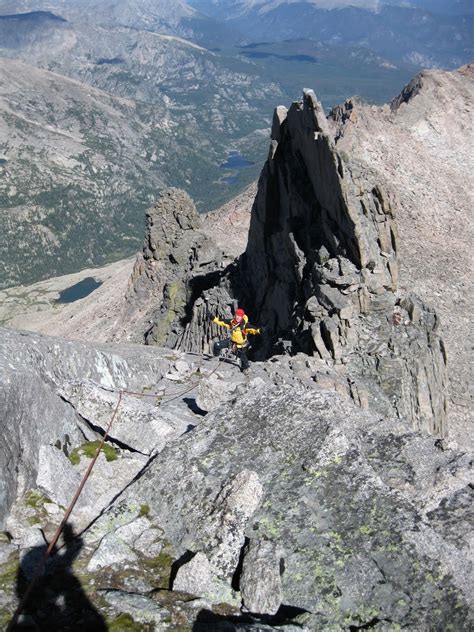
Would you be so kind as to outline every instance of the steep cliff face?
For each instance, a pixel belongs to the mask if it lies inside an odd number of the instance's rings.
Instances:
[[[274,114],[270,155],[261,176],[251,218],[247,248],[237,265],[227,265],[221,251],[199,229],[199,219],[188,196],[174,189],[166,193],[147,215],[147,235],[142,256],[138,257],[128,295],[130,319],[125,311],[125,322],[138,315],[136,341],[144,330],[146,342],[196,352],[208,351],[213,338],[221,332],[208,321],[211,314],[229,315],[238,300],[266,331],[255,357],[265,358],[277,353],[302,351],[320,358],[325,365],[335,366],[358,405],[409,419],[415,427],[446,435],[446,358],[435,312],[413,295],[398,294],[398,232],[391,197],[380,185],[376,173],[360,168],[358,160],[338,153],[322,107],[312,92],[306,92],[302,103],[295,103],[288,112],[280,106]]]
[[[352,98],[331,113],[330,121],[337,143],[339,153],[358,162],[358,170],[371,172],[383,188],[394,191],[399,235],[399,289],[414,292],[424,301],[434,305],[441,321],[448,359],[450,435],[462,445],[474,445],[474,434],[472,430],[472,407],[474,400],[472,356],[472,297],[474,293],[474,278],[472,274],[472,246],[474,235],[471,210],[474,205],[474,172],[471,168],[473,143],[474,64],[468,64],[453,72],[439,71],[425,71],[413,79],[391,104],[381,107],[369,105]]]
[[[261,176],[252,214],[247,249],[240,261],[241,287],[247,307],[267,329],[265,355],[284,350],[304,351],[337,366],[347,377],[357,402],[387,412],[392,406],[399,415],[411,419],[415,426],[443,434],[446,430],[446,359],[443,344],[437,332],[438,321],[435,313],[414,296],[398,294],[398,231],[390,194],[379,185],[380,179],[369,169],[361,169],[355,158],[338,152],[322,108],[312,91],[306,91],[302,102],[293,104],[288,112],[284,107],[277,108],[274,118],[270,154]]]
[[[349,320],[353,313],[365,313],[369,310],[371,295],[385,298],[387,290],[392,291],[396,288],[396,227],[389,200],[373,181],[365,181],[362,174],[352,174],[349,167],[335,150],[322,108],[312,92],[307,91],[302,103],[294,103],[288,112],[282,107],[277,109],[274,119],[271,153],[263,171],[251,221],[248,245],[242,261],[242,270],[249,288],[249,297],[273,334],[299,339],[302,347],[310,351],[310,335],[321,354],[317,327],[305,328],[304,323],[308,320],[305,311],[311,313],[314,295],[325,310],[334,312],[342,320]]]

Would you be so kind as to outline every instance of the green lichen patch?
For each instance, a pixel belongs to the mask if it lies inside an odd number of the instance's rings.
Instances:
[[[182,310],[186,301],[186,294],[184,286],[181,282],[176,282],[171,284],[167,288],[167,299],[164,304],[166,309],[166,312],[159,322],[155,325],[152,336],[154,343],[159,346],[163,346],[165,344],[168,334],[169,329],[175,318]]]
[[[0,565],[0,589],[6,592],[10,592],[14,591],[20,566],[19,563],[19,557],[18,552],[9,558],[8,561]]]
[[[150,626],[142,624],[137,622],[128,614],[122,614],[108,622],[108,628],[109,632],[143,632],[151,629]]]
[[[263,535],[269,539],[274,540],[278,539],[281,535],[281,530],[276,517],[264,516],[260,519],[259,526],[259,530]]]
[[[377,618],[380,614],[378,609],[374,607],[362,607],[357,611],[353,613],[347,614],[344,618],[344,624],[348,626],[352,626],[353,625],[358,627],[361,625],[363,626],[372,620]]]
[[[1,612],[0,615],[0,629],[2,630],[6,629],[8,624],[9,624],[13,614],[13,611],[11,614],[6,612]]]
[[[70,454],[68,458],[73,465],[78,465],[80,462],[79,449],[81,448],[75,448]]]
[[[159,554],[152,558],[148,558],[143,561],[143,565],[152,575],[153,583],[158,587],[165,588],[169,588],[172,566],[175,560],[175,558],[172,553],[170,545],[167,544]]]
[[[45,508],[45,504],[52,502],[51,500],[40,491],[36,489],[32,489],[27,492],[23,500],[26,510],[27,516],[26,521],[32,526],[44,523],[48,520],[48,514]]]
[[[91,535],[98,540],[105,536],[108,533],[135,520],[139,516],[140,506],[136,503],[130,503],[122,501],[111,507],[110,511],[107,511],[96,524],[92,525],[89,531]]]
[[[142,504],[140,507],[139,517],[144,517],[148,516],[150,512],[150,509],[149,505],[145,503],[146,504]]]
[[[69,459],[73,465],[79,465],[82,456],[89,458],[93,458],[97,452],[97,451],[102,441],[97,440],[92,442],[87,442],[71,451]],[[102,446],[102,451],[105,456],[107,462],[111,462],[117,460],[118,456],[118,450],[106,443]]]
[[[51,502],[50,499],[43,494],[38,490],[31,490],[26,493],[25,499],[25,505],[36,510],[40,510],[44,508],[44,503]]]

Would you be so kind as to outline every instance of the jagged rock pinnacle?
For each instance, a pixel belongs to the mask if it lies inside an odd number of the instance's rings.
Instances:
[[[446,372],[444,348],[438,336],[436,316],[415,297],[404,299],[398,294],[397,227],[390,196],[373,174],[360,168],[355,158],[338,153],[333,135],[321,105],[312,91],[306,90],[301,102],[293,104],[288,111],[279,106],[274,113],[271,152],[262,173],[252,213],[247,249],[240,262],[241,285],[247,305],[251,305],[259,322],[267,326],[266,355],[288,347],[306,352],[344,367],[349,379],[356,379],[362,392],[354,395],[356,401],[381,402],[376,391],[367,393],[362,381],[376,382],[397,413],[432,431],[445,432],[446,404]],[[399,318],[402,325],[393,325]],[[406,339],[406,327],[411,329]]]
[[[146,212],[146,231],[143,251],[138,257],[130,281],[127,300],[131,313],[140,313],[141,320],[137,325],[136,338],[141,339],[145,333],[145,341],[149,344],[155,344],[174,348],[180,345],[196,297],[216,282],[223,266],[223,252],[200,230],[201,220],[193,202],[187,193],[178,189],[172,188],[163,191],[155,205]],[[202,345],[197,343],[197,350],[202,351]]]

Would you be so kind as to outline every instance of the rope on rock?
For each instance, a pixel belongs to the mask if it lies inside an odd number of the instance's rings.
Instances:
[[[110,430],[117,414],[122,400],[123,393],[120,392],[115,408],[105,432],[94,456],[87,469],[75,494],[65,513],[63,518],[42,558],[34,572],[33,577],[24,594],[7,628],[7,632],[13,631],[18,621],[18,619],[26,604],[40,576],[43,572],[47,561],[55,547],[64,528],[90,475],[100,453],[108,436]]]
[[[107,439],[120,407],[124,395],[132,395],[142,397],[150,397],[159,398],[166,397],[166,391],[163,393],[142,393],[126,390],[118,390],[118,399],[110,420],[100,443],[92,460],[89,465],[73,498],[66,510],[65,514],[42,558],[35,570],[32,578],[6,629],[6,632],[13,632],[20,616],[38,580],[43,573],[48,559],[54,550],[61,534],[77,502]],[[179,398],[194,389],[204,376],[202,374],[199,379],[189,388],[177,394],[172,393],[173,397],[162,404],[166,404]],[[206,377],[210,377],[217,369],[220,363],[220,357],[216,366]]]

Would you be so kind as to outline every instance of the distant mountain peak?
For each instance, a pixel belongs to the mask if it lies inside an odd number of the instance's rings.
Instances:
[[[23,13],[19,13],[6,15],[0,15],[0,20],[5,21],[35,21],[52,20],[62,22],[67,22],[66,19],[49,11],[41,11],[32,11]]]

